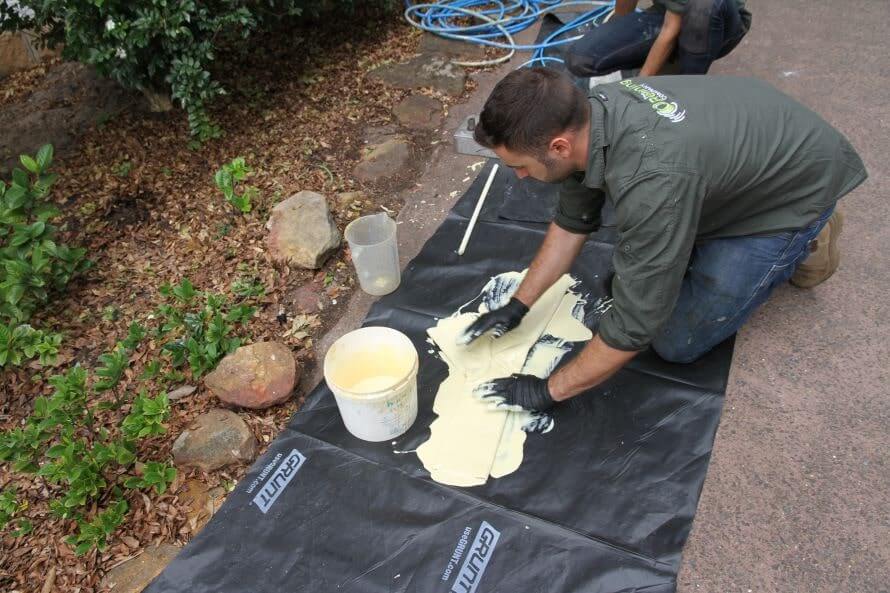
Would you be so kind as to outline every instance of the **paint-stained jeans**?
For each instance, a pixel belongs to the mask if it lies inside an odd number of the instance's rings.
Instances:
[[[619,70],[641,68],[664,22],[664,9],[654,8],[611,19],[601,26],[594,28],[569,47],[565,55],[567,69],[577,76],[584,77],[600,76]],[[684,15],[676,51],[676,57],[681,74],[706,74],[713,61],[726,55],[738,44],[747,32],[750,24],[750,13],[739,11],[735,0],[691,0],[688,10]]]
[[[675,309],[652,344],[652,348],[667,361],[683,363],[694,361],[737,331],[760,305],[764,303],[775,288],[789,280],[796,268],[810,253],[809,244],[823,228],[834,210],[833,206],[823,212],[815,222],[803,229],[771,235],[720,239],[700,242],[695,246]]]

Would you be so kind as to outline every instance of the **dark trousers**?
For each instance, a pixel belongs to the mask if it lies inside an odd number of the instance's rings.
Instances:
[[[757,308],[764,303],[775,289],[789,280],[799,264],[810,255],[809,245],[827,223],[834,210],[832,205],[822,213],[818,219],[805,228],[764,236],[755,236],[708,240],[697,243],[693,251],[674,311],[653,342],[651,347],[663,358],[672,362],[685,363],[693,361],[739,330]]]
[[[569,46],[565,56],[567,69],[578,77],[600,76],[619,70],[628,70],[642,67],[649,51],[660,31],[664,20],[664,10],[657,6],[647,11],[631,13],[622,17],[614,17],[604,24],[591,30],[575,43]],[[684,16],[675,54],[679,67],[679,74],[706,74],[713,61],[729,53],[742,39],[750,27],[751,15],[745,9],[740,10],[735,0],[691,0]]]

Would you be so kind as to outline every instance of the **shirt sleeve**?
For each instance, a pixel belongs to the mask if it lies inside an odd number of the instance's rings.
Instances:
[[[665,9],[671,12],[678,14],[683,14],[687,11],[688,5],[688,0],[664,0],[664,5]]]
[[[559,191],[559,200],[554,219],[556,225],[567,231],[578,234],[587,234],[597,231],[601,224],[601,211],[605,201],[604,191],[588,188],[573,176],[561,183]]]
[[[707,191],[705,181],[693,173],[661,172],[630,184],[616,201],[616,213],[619,237],[613,256],[615,272],[612,282],[613,303],[600,320],[598,333],[605,343],[619,350],[636,351],[646,348],[669,317],[676,303],[695,241],[702,204]]]

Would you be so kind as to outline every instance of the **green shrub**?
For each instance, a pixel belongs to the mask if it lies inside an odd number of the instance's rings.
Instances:
[[[29,533],[33,529],[30,521],[24,518],[15,518],[16,514],[27,506],[17,501],[15,487],[11,487],[0,492],[0,531],[13,524],[16,528],[11,534],[15,537],[20,537]]]
[[[159,307],[157,314],[161,321],[158,333],[161,337],[171,336],[162,348],[169,355],[172,366],[178,368],[188,362],[194,380],[213,369],[222,357],[238,348],[242,340],[232,335],[236,325],[245,325],[257,310],[243,303],[230,304],[224,294],[198,292],[187,278],[177,285],[163,285],[160,293],[169,300]]]
[[[56,228],[49,222],[60,213],[48,199],[50,191],[58,176],[48,171],[52,161],[53,150],[51,145],[44,145],[34,158],[24,154],[19,158],[26,169],[13,169],[11,184],[0,179],[0,275],[0,319],[22,323],[27,321],[36,310],[47,302],[51,291],[64,289],[72,277],[89,266],[84,249],[72,248],[55,243]]]
[[[119,409],[127,402],[117,395],[114,402],[95,402],[102,391],[116,392],[132,355],[147,332],[137,324],[132,324],[125,340],[118,343],[113,351],[102,355],[92,383],[88,372],[78,365],[48,380],[53,390],[49,396],[35,398],[33,411],[22,426],[0,434],[0,461],[9,463],[13,472],[37,474],[51,484],[61,486],[58,496],[51,501],[50,508],[58,517],[76,519],[79,533],[67,539],[79,555],[95,547],[103,550],[109,536],[123,520],[127,510],[123,489],[153,488],[161,494],[176,475],[175,469],[161,462],[149,461],[137,472],[137,447],[140,441],[166,433],[165,423],[170,413],[169,403],[165,392],[152,398],[140,392],[119,424],[117,435],[97,425],[96,414],[103,409]],[[0,500],[0,522],[11,520],[14,509],[7,493]],[[82,514],[89,506],[110,498],[111,502],[90,520]],[[19,531],[26,527],[20,522]]]
[[[125,87],[140,90],[150,98],[167,94],[185,109],[193,136],[202,141],[219,136],[220,130],[209,118],[206,108],[211,101],[225,92],[220,83],[212,77],[209,68],[222,44],[234,40],[244,41],[259,29],[280,23],[282,18],[313,14],[359,3],[355,2],[320,2],[315,0],[229,0],[222,2],[203,0],[141,0],[128,2],[97,0],[17,0],[17,8],[0,17],[0,30],[28,29],[42,32],[42,39],[50,45],[64,43],[63,54],[66,58],[90,64]],[[393,0],[377,1],[376,5],[396,5]]]
[[[0,368],[8,365],[19,366],[26,360],[38,357],[41,364],[46,365],[52,362],[56,357],[62,338],[61,334],[34,329],[28,324],[17,325],[0,323]]]
[[[258,196],[258,189],[252,186],[246,186],[240,195],[236,191],[236,185],[244,180],[253,171],[246,163],[244,157],[238,157],[223,165],[214,175],[214,181],[228,202],[237,208],[241,213],[248,213],[252,210],[251,198]]]
[[[56,243],[56,227],[50,223],[60,213],[49,200],[50,191],[58,176],[48,171],[52,163],[53,147],[45,144],[34,157],[23,155],[19,157],[24,169],[14,168],[10,183],[0,179],[0,368],[9,365],[18,365],[27,359],[39,357],[42,364],[50,363],[57,353],[61,337],[56,334],[32,328],[27,322],[33,314],[47,303],[52,293],[63,290],[73,276],[87,269],[91,264],[85,257],[85,250]]]
[[[128,510],[128,505],[125,500],[117,498],[106,510],[98,513],[94,519],[90,521],[82,520],[78,522],[78,534],[67,537],[65,541],[74,547],[77,554],[81,556],[93,548],[101,550],[105,549],[109,537],[123,521]]]

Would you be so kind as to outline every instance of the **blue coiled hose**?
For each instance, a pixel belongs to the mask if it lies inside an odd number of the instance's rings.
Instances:
[[[532,58],[520,66],[546,65],[550,62],[563,62],[560,58],[545,55],[548,48],[575,42],[581,35],[564,36],[589,23],[598,25],[608,19],[614,8],[614,0],[584,1],[540,0],[441,0],[435,3],[414,3],[406,0],[405,18],[412,25],[423,30],[446,38],[460,40],[470,43],[507,49],[508,53],[495,59],[472,62],[455,60],[455,64],[467,66],[486,66],[501,63],[510,59],[517,50],[533,51]],[[556,9],[573,6],[593,8],[557,29],[540,43],[532,45],[519,45],[514,42],[512,35],[528,28],[541,16]],[[462,24],[468,17],[479,24]]]

